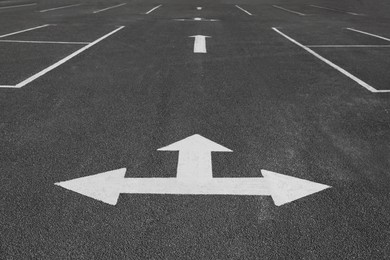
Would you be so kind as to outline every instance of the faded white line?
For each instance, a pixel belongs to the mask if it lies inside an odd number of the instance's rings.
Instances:
[[[109,7],[99,10],[93,12],[94,14],[109,10],[115,8],[128,4],[126,3],[121,3],[123,4],[119,4],[114,6]]]
[[[381,39],[386,41],[390,41],[390,39],[385,37],[381,36],[366,32],[359,30],[358,30],[351,28],[345,28],[348,30],[356,32],[367,35]]]
[[[21,5],[11,6],[0,7],[0,11],[2,9],[7,9],[16,8],[30,6],[37,5],[37,3],[34,3],[30,4],[25,4]]]
[[[82,45],[86,45],[90,43],[91,42],[71,42],[53,41],[33,41],[15,40],[0,40],[0,42],[11,43],[26,43],[43,44],[71,44]]]
[[[57,10],[62,9],[73,7],[82,5],[80,4],[72,4],[74,5],[70,5],[58,7],[42,10],[38,11],[40,12],[45,12]]]
[[[107,34],[92,42],[80,49],[57,62],[41,71],[37,73],[23,81],[14,86],[10,86],[13,88],[21,88],[42,76],[61,65],[68,61],[74,57],[85,51],[98,43],[103,40],[120,30],[124,28],[124,26],[122,26],[118,28]]]
[[[49,24],[45,24],[43,25],[31,28],[26,29],[19,31],[14,32],[3,35],[0,36],[0,38],[4,38],[12,35],[18,34],[29,31],[38,29],[46,27],[51,25]]]
[[[288,36],[276,28],[274,26],[272,29],[282,36],[290,41],[303,49],[322,61],[330,66],[340,72],[354,81],[363,87],[370,91],[374,93],[382,92],[390,92],[390,90],[378,90],[368,84],[362,80],[353,75],[344,69],[335,64],[317,53],[306,46],[303,45],[292,38]]]
[[[197,7],[197,10],[202,10],[202,7]]]
[[[390,47],[390,45],[306,45],[306,47],[313,48],[386,48]]]
[[[306,16],[308,14],[304,14],[299,12],[284,8],[280,6],[276,5],[271,5],[275,8],[276,8],[292,13],[302,16]]]
[[[156,6],[150,10],[145,13],[145,14],[149,14],[155,10],[161,7],[163,5],[159,5],[157,6]]]
[[[235,5],[236,7],[237,8],[251,16],[253,15],[253,14],[239,6],[240,5]]]
[[[323,9],[327,10],[331,10],[332,11],[344,13],[356,16],[364,16],[364,14],[360,14],[352,12],[345,11],[331,8],[325,7],[314,5],[308,5],[315,8]]]

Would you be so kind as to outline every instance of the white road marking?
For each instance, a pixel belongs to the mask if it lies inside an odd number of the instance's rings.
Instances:
[[[233,152],[229,149],[199,135],[194,135],[184,139],[162,148],[158,149],[158,151],[179,151],[179,154],[177,170],[177,178],[195,182],[199,181],[203,182],[212,179],[212,163],[211,152]]]
[[[302,16],[307,16],[307,14],[305,14],[295,11],[287,9],[277,5],[271,5],[275,8],[276,8],[292,13]]]
[[[0,40],[0,42],[13,43],[25,43],[48,44],[68,44],[85,45],[91,43],[89,42],[71,42],[53,41],[33,41],[15,40]]]
[[[282,205],[331,187],[330,186],[309,181],[265,170],[261,170],[263,177],[253,178],[213,178],[211,164],[211,152],[215,151],[228,152],[232,151],[199,135],[194,135],[181,141],[158,150],[167,151],[179,151],[179,158],[176,178],[125,178],[126,168],[119,169],[94,175],[56,183],[54,184],[64,188],[103,202],[113,205],[117,204],[119,197],[121,193],[134,194],[165,194],[188,195],[224,195],[271,196],[276,206]]]
[[[348,30],[356,32],[367,35],[381,39],[386,41],[390,41],[390,39],[382,36],[377,35],[370,33],[355,29],[351,28],[345,28]]]
[[[330,66],[340,72],[354,81],[363,87],[370,91],[374,93],[381,93],[390,92],[390,90],[378,90],[373,87],[362,80],[353,75],[344,69],[335,64],[317,53],[306,46],[303,45],[292,38],[283,33],[279,30],[277,28],[273,27],[272,29],[282,36],[290,41],[303,49],[322,61]]]
[[[308,5],[315,8],[316,8],[328,10],[331,10],[332,11],[344,13],[356,16],[364,16],[364,14],[361,14],[350,12],[345,11],[331,8],[319,6],[317,5]]]
[[[0,86],[1,87],[6,88],[4,87],[13,88],[21,88],[42,76],[61,65],[68,61],[74,57],[85,51],[111,35],[124,28],[124,26],[122,26],[118,28],[107,34],[92,42],[87,45],[76,51],[64,58],[50,66],[19,83],[14,86]]]
[[[202,7],[197,7],[197,10],[202,10]]]
[[[0,7],[0,11],[2,9],[7,9],[16,8],[30,6],[37,5],[37,3],[33,3],[29,4],[25,4],[21,5],[11,6]]]
[[[240,5],[235,5],[237,8],[251,16],[253,15],[253,14],[239,6]]]
[[[207,53],[206,44],[206,38],[212,38],[209,36],[199,35],[196,35],[192,36],[188,36],[194,38],[195,38],[194,43],[194,47],[193,52],[196,53]]]
[[[217,19],[208,19],[196,17],[197,18],[187,19],[173,19],[176,21],[198,21],[207,22],[211,22],[220,21]]]
[[[3,35],[0,36],[0,38],[4,38],[12,35],[19,34],[25,32],[34,30],[42,28],[49,26],[51,25],[49,24],[45,24],[43,25],[31,28],[26,29],[19,31],[14,32]]]
[[[80,4],[72,4],[74,5],[70,5],[58,7],[42,10],[38,11],[42,13],[44,12],[47,12],[56,10],[68,8],[82,5]]]
[[[97,10],[93,12],[94,14],[109,10],[115,8],[128,4],[126,3],[121,3],[123,4],[119,4],[114,6],[109,7],[99,10]]]
[[[386,48],[390,47],[390,45],[306,45],[306,47],[313,48]]]
[[[150,10],[145,13],[145,14],[149,14],[155,10],[161,7],[163,5],[159,5],[157,6],[156,6]]]

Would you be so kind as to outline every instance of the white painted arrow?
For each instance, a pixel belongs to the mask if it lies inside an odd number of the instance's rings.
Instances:
[[[192,36],[188,36],[191,38],[195,38],[194,41],[194,53],[207,53],[206,44],[206,38],[211,38],[210,36],[200,35],[196,35]]]
[[[181,181],[176,178],[125,178],[126,168],[116,170],[62,182],[56,183],[56,185],[89,197],[116,206],[120,193],[135,194],[165,194],[188,195],[252,195],[271,196],[275,204],[279,206],[318,192],[331,187],[325,185],[269,171],[261,170],[264,178],[214,178],[209,181],[204,183],[196,182],[185,182]]]
[[[200,135],[196,134],[174,143],[165,147],[158,149],[158,151],[179,151],[178,165],[177,170],[177,179],[187,183],[196,182],[205,182],[209,181],[213,178],[212,169],[212,163],[211,152],[231,152],[233,151],[216,143]]]
[[[136,194],[166,194],[189,195],[253,195],[270,196],[273,198],[275,205],[279,206],[323,190],[329,188],[329,186],[265,170],[261,170],[263,178],[212,178],[211,151],[230,152],[232,151],[199,135],[192,136],[170,145],[159,149],[161,151],[179,151],[177,178],[125,178],[126,168],[111,171],[58,183],[56,185],[103,202],[104,202],[115,206],[121,193]]]

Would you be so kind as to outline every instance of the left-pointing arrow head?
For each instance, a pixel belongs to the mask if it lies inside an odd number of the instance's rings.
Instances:
[[[102,173],[84,177],[62,182],[55,183],[55,184],[64,188],[78,193],[89,197],[112,205],[116,205],[121,191],[121,187],[126,173],[126,168],[119,169]]]

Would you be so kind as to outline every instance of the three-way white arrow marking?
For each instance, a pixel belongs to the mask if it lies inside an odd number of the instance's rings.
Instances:
[[[194,135],[180,141],[165,147],[158,149],[161,151],[179,151],[177,174],[177,178],[125,178],[126,168],[124,168],[58,183],[56,185],[103,202],[113,205],[115,206],[121,193],[136,194],[166,194],[189,195],[254,195],[271,196],[276,206],[279,206],[323,190],[329,188],[329,186],[265,170],[260,170],[264,178],[212,178],[212,171],[211,152],[232,152],[231,150],[220,145],[199,135]]]
[[[195,36],[190,36],[188,37],[194,38],[194,53],[207,53],[206,44],[206,38],[211,38],[210,36],[200,35],[193,35]]]

